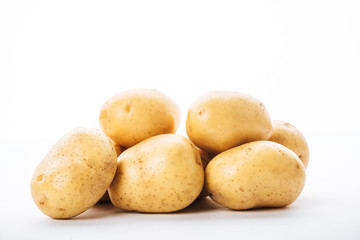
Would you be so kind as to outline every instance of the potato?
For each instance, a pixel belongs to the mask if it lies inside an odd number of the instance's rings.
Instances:
[[[113,181],[109,189],[109,193],[111,201],[115,206],[125,210],[141,212],[161,213],[178,211],[188,206],[197,198],[201,191],[204,183],[204,172],[199,153],[195,146],[186,138],[173,134],[164,134],[149,138],[126,150],[119,156],[118,161],[117,171]]]
[[[132,89],[118,94],[109,99],[102,107],[100,113],[100,124],[102,129],[113,141],[122,146],[130,147],[145,139],[156,135],[168,133],[175,133],[180,122],[180,110],[176,103],[164,94],[156,90],[146,89]]]
[[[217,153],[224,151],[247,142],[258,140],[267,140],[270,136],[272,128],[271,118],[262,102],[248,95],[239,92],[223,91],[212,91],[203,95],[192,104],[188,112],[186,124],[187,133],[191,141],[200,148],[208,152]]]
[[[268,140],[273,141],[283,145],[291,150],[296,153],[302,162],[305,168],[307,168],[309,160],[309,150],[307,142],[303,134],[295,127],[289,123],[279,120],[273,120],[273,131],[271,136]]]
[[[221,205],[231,209],[240,210],[263,207],[282,207],[290,204],[297,199],[304,186],[305,180],[305,168],[296,154],[282,145],[269,141],[257,141],[244,144],[221,153],[211,160],[206,169],[206,186],[212,199]]]
[[[99,131],[93,129],[77,128],[69,132],[58,141],[47,154],[37,167],[34,173],[31,183],[31,193],[34,201],[40,210],[45,214],[53,218],[71,218],[85,211],[97,202],[103,195],[111,183],[116,171],[117,159],[117,154],[113,144],[107,136]]]

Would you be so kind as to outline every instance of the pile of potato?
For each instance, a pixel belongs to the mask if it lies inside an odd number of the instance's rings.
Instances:
[[[283,207],[293,202],[302,191],[305,181],[305,171],[309,158],[309,151],[305,138],[298,129],[288,123],[271,119],[263,103],[257,99],[243,93],[228,91],[214,91],[206,93],[193,102],[188,112],[186,123],[187,137],[175,134],[180,123],[180,110],[176,103],[166,95],[156,90],[146,89],[134,89],[119,93],[106,101],[100,111],[100,128],[89,129],[79,128],[71,130],[54,145],[37,167],[31,182],[31,192],[34,201],[41,211],[52,218],[71,218],[85,211],[99,201],[109,197],[113,205],[123,210],[153,213],[175,212],[185,208],[198,198],[208,196],[219,204],[231,209],[239,210],[263,207]]]

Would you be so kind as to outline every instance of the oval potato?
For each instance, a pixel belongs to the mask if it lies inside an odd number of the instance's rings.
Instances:
[[[270,136],[272,128],[271,119],[263,103],[255,98],[245,94],[237,92],[225,91],[212,91],[203,95],[193,102],[188,112],[186,124],[186,131],[191,141],[200,148],[208,152],[219,153],[244,143],[259,140],[267,140]]]
[[[117,171],[113,181],[109,189],[109,193],[111,201],[114,205],[122,209],[131,211],[159,213],[160,212],[172,212],[180,210],[188,206],[197,198],[201,191],[204,183],[204,172],[199,153],[195,146],[186,138],[172,134],[165,134],[149,138],[126,150],[119,156],[118,161]]]
[[[105,134],[111,138],[115,142],[120,145],[128,148],[148,138],[156,135],[176,132],[177,129],[180,122],[180,110],[176,103],[166,95],[156,90],[148,89],[134,89],[122,92],[112,97],[104,103],[100,111],[100,125]]]
[[[53,218],[71,218],[83,212],[95,204],[103,195],[111,183],[116,171],[117,158],[117,154],[113,144],[104,134],[97,130],[91,129],[78,128],[69,132],[56,143],[36,168],[31,183],[31,192],[34,202],[43,213]]]
[[[291,204],[299,195],[304,187],[305,179],[305,169],[299,158],[293,152],[282,145],[269,141],[256,141],[233,148],[218,155],[210,161],[206,169],[206,186],[212,199],[221,205],[231,209],[240,210],[263,207],[282,207]]]

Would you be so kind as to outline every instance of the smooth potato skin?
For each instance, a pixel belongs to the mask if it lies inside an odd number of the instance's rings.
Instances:
[[[279,120],[273,120],[273,131],[271,136],[268,140],[276,142],[288,148],[298,155],[303,164],[306,169],[309,162],[309,148],[306,140],[304,136],[299,129],[289,123]]]
[[[108,138],[102,133],[93,129],[78,128],[69,132],[56,143],[36,168],[31,183],[31,193],[34,201],[41,211],[50,217],[55,218],[71,218],[83,212],[96,203],[102,196],[111,183],[116,170],[117,158],[114,146]]]
[[[272,128],[272,124],[270,116],[263,103],[257,99],[243,93],[227,91],[213,91],[205,94],[198,98],[191,106],[188,112],[186,124],[186,131],[191,141],[200,148],[208,152],[219,153],[244,143],[259,140],[267,140],[270,136]]]
[[[305,169],[299,158],[292,151],[281,145],[270,141],[257,141],[242,145],[221,153],[211,160],[206,169],[206,185],[212,199],[221,205],[231,209],[242,210],[263,207],[282,207],[291,204],[300,195],[305,183]]]
[[[128,148],[148,138],[156,135],[176,132],[180,122],[180,110],[176,103],[166,95],[156,90],[148,89],[134,89],[122,92],[112,97],[104,103],[100,111],[100,125],[105,134],[111,138],[115,142],[120,145]]]
[[[162,213],[178,211],[190,205],[197,197],[201,191],[204,183],[204,172],[199,153],[196,148],[190,141],[183,137],[172,134],[165,134],[152,137],[124,151],[119,157],[117,171],[113,181],[109,189],[110,198],[113,204],[121,209],[140,212]]]

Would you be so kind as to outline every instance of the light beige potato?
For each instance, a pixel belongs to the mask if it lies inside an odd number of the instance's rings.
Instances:
[[[283,207],[290,204],[297,199],[303,189],[305,181],[305,168],[296,154],[282,145],[269,141],[255,141],[228,150],[218,155],[210,161],[206,169],[206,186],[212,199],[221,205],[231,209],[240,210],[263,207]]]
[[[95,204],[103,195],[111,183],[116,171],[117,159],[117,154],[113,144],[106,135],[93,129],[77,128],[69,132],[58,141],[51,149],[37,167],[34,173],[31,183],[31,192],[34,202],[43,213],[53,218],[71,218],[83,212]]]
[[[166,95],[156,90],[148,89],[134,89],[122,92],[112,97],[104,103],[100,111],[100,124],[102,129],[113,141],[122,146],[130,147],[138,143],[143,140],[156,135],[168,133],[175,133],[180,122],[180,110],[176,103]]]
[[[219,153],[244,143],[259,140],[267,140],[270,136],[272,128],[272,124],[271,119],[263,103],[255,98],[245,94],[237,92],[225,91],[213,91],[205,94],[198,98],[191,106],[188,112],[186,124],[186,131],[191,141],[200,148],[208,152]]]
[[[204,172],[199,153],[195,146],[186,138],[173,134],[165,134],[149,138],[126,150],[119,156],[117,170],[115,177],[109,189],[109,193],[111,201],[115,206],[125,210],[141,212],[161,213],[178,211],[188,206],[197,198],[201,191],[204,183]]]
[[[305,168],[307,168],[309,160],[309,148],[306,140],[303,134],[294,126],[289,123],[279,120],[273,120],[273,131],[271,136],[268,140],[273,141],[285,146],[294,152],[295,152],[302,162]]]

